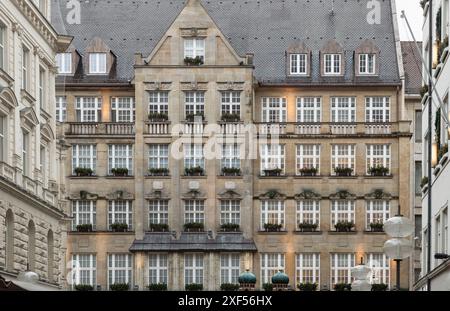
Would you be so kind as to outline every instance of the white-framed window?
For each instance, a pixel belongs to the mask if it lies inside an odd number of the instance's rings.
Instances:
[[[203,149],[203,145],[199,144],[185,144],[183,145],[184,149],[184,167],[186,168],[190,168],[199,167],[204,168],[205,160],[204,162]]]
[[[390,97],[382,97],[379,96],[375,97],[365,97],[366,109],[366,122],[371,123],[381,123],[390,122]]]
[[[435,249],[436,253],[442,253],[442,244],[441,246],[442,238],[442,233],[441,220],[441,216],[439,213],[439,215],[435,217],[435,238],[434,236]]]
[[[391,145],[380,145],[366,145],[366,152],[367,174],[369,174],[370,169],[376,167],[382,167],[390,169],[391,165]]]
[[[168,224],[169,210],[168,212],[169,206],[169,201],[167,200],[149,200],[148,202],[149,220],[149,226],[152,224]]]
[[[319,145],[302,144],[296,146],[296,168],[297,166],[296,174],[300,176],[300,170],[302,169],[309,168],[307,169],[316,168],[317,170],[317,174],[320,174],[320,156],[321,146]]]
[[[443,210],[442,214],[443,222],[443,227],[442,242],[443,248],[442,252],[446,254],[448,254],[448,241],[449,237],[448,225],[449,220],[448,217],[448,207],[447,207]]]
[[[149,92],[149,101],[148,112],[151,114],[164,114],[168,115],[169,97],[169,92],[167,91],[153,91]]]
[[[102,98],[96,97],[76,97],[76,114],[78,122],[101,122],[101,116]]]
[[[39,79],[38,88],[39,98],[39,102],[41,109],[46,110],[47,110],[46,95],[46,72],[43,68],[39,68]]]
[[[332,116],[331,119],[333,123],[339,123],[356,122],[356,97],[331,97],[331,112]]]
[[[0,69],[5,69],[6,57],[5,58],[6,52],[5,54],[6,45],[7,29],[4,25],[0,23]]]
[[[281,169],[283,175],[285,172],[285,146],[278,144],[264,144],[260,146],[261,168],[261,175],[265,177],[265,170]]]
[[[148,164],[149,169],[163,169],[161,168],[168,169],[169,167],[169,145],[167,144],[150,144],[148,145],[149,149],[149,153]]]
[[[222,115],[227,114],[234,114],[240,116],[241,112],[241,92],[239,91],[222,91],[221,94],[221,111]]]
[[[77,200],[72,202],[72,230],[75,231],[78,225],[84,225],[88,224],[92,225],[93,230],[95,230],[96,224],[96,202],[92,200]]]
[[[321,115],[322,97],[297,97],[297,122],[306,123],[314,123],[321,122]]]
[[[224,168],[239,168],[241,167],[240,158],[240,146],[236,144],[226,144],[222,146],[222,152],[221,167]]]
[[[262,122],[272,123],[279,122],[287,122],[287,99],[284,97],[262,97]]]
[[[111,106],[112,114],[111,119],[115,122],[121,122],[126,123],[135,121],[135,103],[133,97],[112,97],[111,102]]]
[[[370,231],[370,224],[375,223],[384,223],[389,219],[390,215],[390,202],[386,200],[370,200],[366,202],[366,229]]]
[[[24,46],[22,48],[22,83],[21,85],[22,89],[27,90],[28,90],[29,86],[29,76],[30,56],[30,52],[28,48]]]
[[[67,101],[66,96],[57,96],[56,99],[56,121],[59,122],[66,122],[67,114]]]
[[[375,64],[376,58],[375,54],[359,54],[359,74],[375,74]]]
[[[26,177],[30,174],[30,151],[29,153],[30,145],[29,147],[30,141],[30,137],[29,139],[30,134],[23,129],[22,130],[22,165],[23,173]]]
[[[280,270],[284,270],[285,266],[285,255],[281,253],[260,253],[261,267],[261,284],[271,283],[271,277],[280,271]]]
[[[238,284],[238,280],[240,273],[240,254],[220,254],[220,266],[221,284]]]
[[[315,284],[320,285],[320,254],[312,253],[301,253],[296,255],[296,285],[303,284]]]
[[[264,225],[269,224],[282,225],[283,229],[285,225],[285,202],[280,200],[265,200],[261,202],[261,231],[265,230]]]
[[[355,201],[351,200],[332,200],[331,203],[331,230],[336,230],[335,225],[340,222],[351,222],[355,223]]]
[[[352,174],[355,175],[355,145],[346,145],[341,144],[337,145],[332,145],[332,157],[331,161],[332,165],[332,175],[336,175],[335,168],[352,168],[353,170]]]
[[[186,91],[185,94],[185,113],[186,117],[190,115],[204,115],[205,99],[205,92],[203,91]]]
[[[390,261],[385,254],[381,253],[368,253],[367,256],[368,267],[372,269],[370,280],[370,284],[383,284],[390,285]]]
[[[40,146],[40,170],[42,174],[43,184],[43,185],[46,189],[48,185],[48,181],[50,174],[50,165],[48,165],[50,162],[50,152],[47,143],[45,143]]]
[[[89,56],[89,70],[90,74],[106,74],[106,55],[107,57],[106,53],[90,53]]]
[[[87,285],[96,286],[96,254],[72,254],[72,282],[73,286],[78,285]]]
[[[184,281],[185,285],[192,284],[203,284],[204,261],[204,254],[185,254],[184,259],[184,274],[185,278]]]
[[[124,168],[128,169],[128,175],[133,175],[133,145],[120,145],[108,145],[108,174],[112,176],[112,169],[116,168]]]
[[[184,222],[185,224],[192,223],[204,223],[205,221],[205,201],[203,200],[185,200],[184,203]]]
[[[7,147],[7,130],[6,132],[7,126],[7,117],[0,114],[0,161],[3,162],[7,157],[7,152],[6,152],[8,148]]]
[[[128,230],[133,230],[133,218],[132,201],[126,200],[110,200],[108,203],[108,222],[109,230],[112,230],[112,225],[117,223],[124,224],[128,224]]]
[[[59,74],[71,74],[72,72],[72,54],[70,53],[58,53],[56,56],[56,60]]]
[[[159,253],[160,254],[148,254],[148,272],[149,273],[148,284],[168,284],[168,255]]]
[[[341,59],[342,55],[340,54],[324,54],[324,74],[327,75],[337,75],[341,74]]]
[[[290,74],[293,75],[306,75],[307,73],[307,67],[308,55],[306,54],[290,54]]]
[[[333,289],[335,284],[351,284],[353,279],[351,275],[351,271],[355,264],[355,255],[352,253],[331,253],[331,284]]]
[[[91,168],[95,175],[96,168],[97,154],[96,145],[72,145],[72,174],[75,174],[75,168]]]
[[[184,57],[187,58],[194,58],[198,57],[202,59],[204,62],[205,56],[205,39],[203,38],[185,38],[184,41]]]
[[[108,287],[115,284],[127,284],[131,285],[132,281],[132,254],[108,254]]]
[[[226,224],[235,224],[240,225],[240,216],[241,202],[238,200],[222,200],[220,203],[220,223],[221,225]]]
[[[316,224],[320,227],[320,201],[318,200],[298,200],[297,203],[296,215],[297,225],[303,223]]]

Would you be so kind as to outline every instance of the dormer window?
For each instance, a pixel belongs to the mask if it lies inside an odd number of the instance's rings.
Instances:
[[[89,58],[89,72],[92,74],[106,74],[106,53],[90,53]]]
[[[205,56],[205,42],[204,38],[187,38],[185,39],[184,40],[184,56],[185,60],[188,59],[195,59],[197,58],[204,62]]]
[[[61,74],[68,74],[72,73],[72,54],[70,53],[58,53],[56,58],[58,69],[58,73]]]
[[[359,74],[375,74],[375,54],[360,54],[359,57]]]
[[[307,73],[307,54],[290,54],[290,74],[293,75],[306,75]]]
[[[341,74],[341,54],[325,54],[324,57],[324,73],[327,75],[337,75]]]

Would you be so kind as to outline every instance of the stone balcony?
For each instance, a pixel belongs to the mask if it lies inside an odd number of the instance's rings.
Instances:
[[[134,123],[97,123],[75,122],[74,122],[64,124],[65,130],[65,134],[69,136],[99,136],[105,135],[128,136],[135,136],[135,127]]]

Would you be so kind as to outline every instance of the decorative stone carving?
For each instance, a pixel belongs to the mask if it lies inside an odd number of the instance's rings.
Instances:
[[[189,91],[196,90],[194,91],[201,90],[206,91],[208,87],[208,83],[206,82],[190,81],[192,82],[182,82],[181,85],[181,89],[184,91]]]
[[[206,199],[206,197],[198,190],[191,190],[183,195],[183,199]]]
[[[329,197],[334,200],[354,200],[356,199],[356,195],[349,192],[350,191],[345,190],[341,190],[334,194],[331,194]]]
[[[392,195],[389,193],[383,191],[385,190],[381,189],[377,189],[372,192],[365,195],[365,199],[370,200],[390,200],[392,199]]]
[[[107,200],[133,200],[134,198],[134,194],[126,191],[121,190],[117,190],[117,191],[110,193],[105,196]]]
[[[159,191],[163,190],[164,187],[163,182],[159,181],[154,181],[152,185],[153,190],[159,190]]]
[[[82,190],[78,193],[73,193],[70,197],[69,199],[74,200],[98,200],[99,196],[98,194],[94,194],[84,190]]]
[[[190,181],[188,185],[189,189],[192,190],[199,190],[200,186],[199,182],[197,181]]]
[[[238,192],[231,190],[226,190],[226,191],[219,193],[219,200],[241,200],[242,198],[241,194],[238,193]]]
[[[304,190],[303,192],[296,195],[295,196],[295,200],[308,200],[317,199],[315,200],[321,199],[322,196],[320,194],[313,192],[315,191],[309,190]]]
[[[155,81],[153,82],[144,82],[144,86],[146,91],[167,91],[171,89],[171,87],[172,83],[170,82]]]
[[[238,82],[229,81],[225,82],[217,82],[217,87],[219,91],[242,91],[244,88],[244,82]]]
[[[236,189],[236,183],[234,182],[225,182],[225,189],[228,190],[232,190]]]
[[[259,198],[261,200],[284,200],[286,199],[286,195],[280,193],[279,191],[275,190],[270,190],[264,194],[260,195]]]
[[[206,37],[207,35],[207,28],[181,28],[180,31],[182,37]]]

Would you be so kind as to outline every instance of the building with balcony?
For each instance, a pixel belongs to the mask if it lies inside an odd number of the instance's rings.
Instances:
[[[411,216],[410,169],[410,125],[403,99],[403,72],[401,49],[394,19],[396,15],[394,1],[381,2],[382,17],[388,21],[376,26],[368,24],[366,3],[338,0],[333,10],[328,3],[305,1],[240,2],[191,0],[170,2],[140,1],[130,3],[82,2],[81,24],[68,24],[63,18],[68,11],[63,5],[55,4],[61,14],[52,20],[57,29],[75,37],[70,48],[58,56],[60,74],[57,85],[57,112],[60,138],[68,146],[61,169],[66,177],[65,197],[72,203],[72,231],[68,235],[67,261],[73,264],[71,289],[81,284],[108,290],[114,284],[127,284],[140,290],[164,284],[170,289],[183,290],[198,284],[205,290],[218,290],[222,284],[237,283],[240,273],[250,269],[257,277],[256,288],[261,288],[281,269],[288,275],[292,289],[303,283],[317,283],[319,289],[333,289],[334,285],[352,283],[351,269],[362,257],[373,269],[372,284],[395,284],[393,269],[382,248],[387,237],[383,231],[383,222],[401,206],[403,215]],[[402,287],[409,287],[409,264],[402,267]]]
[[[57,71],[55,56],[58,51],[64,51],[70,42],[71,38],[59,35],[50,24],[50,1],[17,1],[13,0],[0,2],[0,277],[21,286],[21,278],[24,272],[29,271],[35,272],[39,277],[39,283],[22,285],[26,289],[57,289],[64,281],[65,277],[62,273],[65,262],[65,228],[66,214],[59,194],[60,186],[58,161],[60,154],[56,139],[55,104],[55,79]]]

